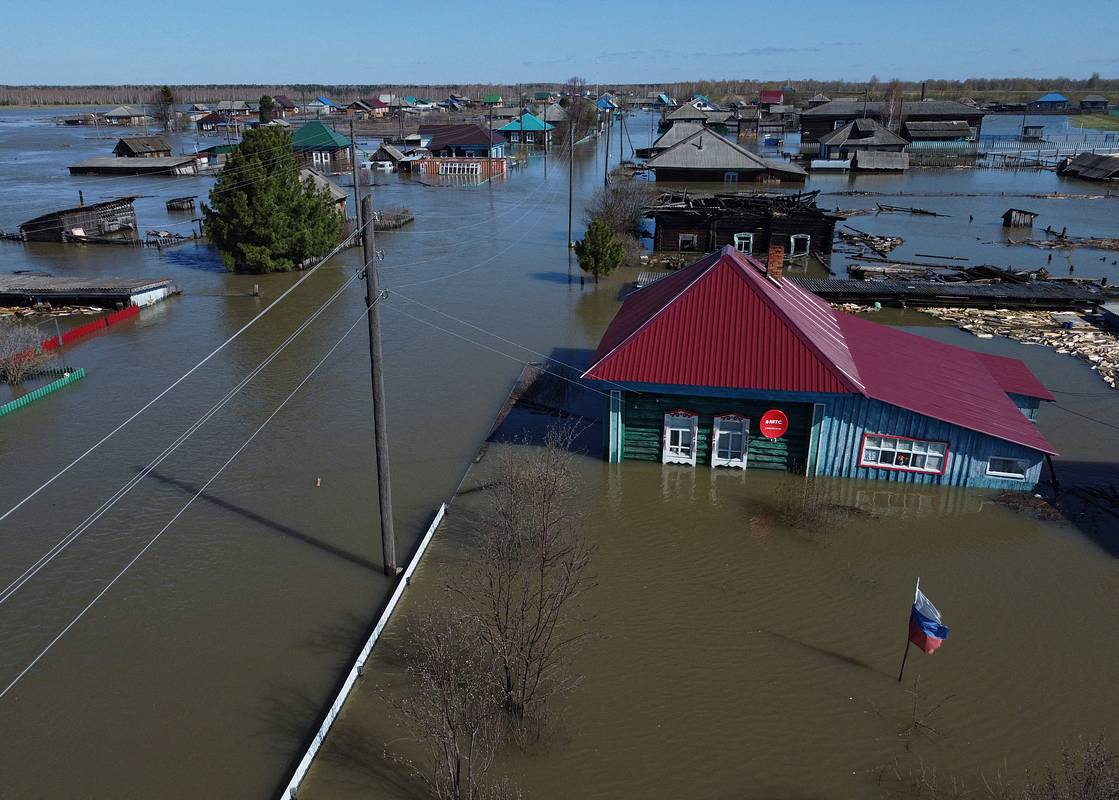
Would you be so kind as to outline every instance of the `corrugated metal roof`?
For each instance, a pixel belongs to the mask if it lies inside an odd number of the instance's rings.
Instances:
[[[1106,155],[1102,154],[1081,153],[1073,158],[1064,166],[1057,170],[1062,174],[1068,174],[1087,179],[1104,180],[1119,178],[1119,154]]]
[[[680,121],[674,123],[668,130],[655,141],[651,147],[657,149],[666,149],[682,141],[705,127],[701,122]]]
[[[780,90],[763,90],[759,92],[759,102],[766,104],[779,104],[783,102],[783,92]]]
[[[902,117],[909,119],[925,119],[931,117],[966,119],[975,116],[983,116],[984,112],[974,107],[953,101],[926,100],[922,101],[904,102],[902,106]],[[875,116],[880,116],[883,105],[882,101],[870,101],[865,103],[857,99],[837,99],[803,111],[801,117],[861,117],[864,111]]]
[[[292,138],[292,147],[296,150],[312,150],[321,148],[332,149],[348,148],[351,143],[349,139],[333,130],[320,121],[314,120],[306,123],[297,129]]]
[[[905,146],[908,142],[873,119],[861,118],[851,122],[840,128],[819,137],[819,144],[831,147],[850,145],[885,146]]]
[[[1040,97],[1034,102],[1067,102],[1068,98],[1063,94],[1056,92],[1051,92]]]
[[[858,170],[868,170],[899,171],[909,169],[909,154],[905,152],[891,152],[868,150],[859,150],[854,153],[853,162],[854,168]]]
[[[727,247],[630,295],[602,339],[586,378],[615,381],[814,392],[860,392],[861,382],[827,303],[792,284],[779,285],[763,274],[764,266]]]
[[[584,378],[623,383],[648,383],[719,388],[859,394],[924,415],[1052,454],[1050,445],[1007,396],[1008,391],[1036,396],[1044,390],[1021,361],[988,357],[840,312],[790,280],[770,280],[760,263],[728,246],[630,295],[606,331]]]
[[[689,120],[706,121],[707,117],[706,113],[698,108],[692,103],[685,103],[665,116],[665,120],[680,121]]]
[[[500,131],[517,132],[523,131],[536,132],[555,129],[553,125],[544,122],[534,115],[529,113],[523,113],[517,118],[497,129]]]

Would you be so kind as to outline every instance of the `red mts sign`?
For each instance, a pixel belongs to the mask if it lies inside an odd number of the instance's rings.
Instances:
[[[787,432],[789,424],[787,416],[783,411],[774,409],[766,412],[761,418],[759,424],[760,431],[765,438],[776,439],[781,437]]]

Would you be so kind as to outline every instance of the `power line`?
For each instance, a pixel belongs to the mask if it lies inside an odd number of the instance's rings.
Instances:
[[[341,295],[361,274],[356,271],[336,292],[299,326],[265,359],[136,475],[124,484],[83,521],[0,592],[0,606],[4,603],[94,524],[118,502],[211,419],[235,396],[269,365]]]
[[[0,516],[0,523],[94,451],[161,399],[266,315],[320,269],[327,261],[343,249],[360,229],[347,237],[257,315],[251,319],[207,355],[116,427],[29,494]]]
[[[31,662],[26,665],[4,689],[0,691],[1,700],[65,635],[140,559],[187,510],[276,416],[303,387],[349,335],[366,317],[367,308],[363,308],[362,313],[346,331],[276,408],[234,452],[225,462],[144,546],[47,645]],[[378,298],[374,298],[370,306],[377,302]]]

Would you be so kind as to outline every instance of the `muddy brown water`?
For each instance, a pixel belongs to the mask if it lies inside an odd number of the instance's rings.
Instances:
[[[1077,527],[1029,521],[989,505],[982,512],[875,517],[824,541],[768,523],[762,536],[752,521],[772,491],[772,475],[731,482],[698,473],[681,482],[646,464],[613,471],[587,458],[588,507],[606,581],[592,600],[606,636],[584,652],[585,686],[569,700],[556,746],[508,764],[535,795],[561,794],[568,775],[579,771],[587,793],[688,795],[697,778],[710,794],[816,785],[806,796],[853,795],[858,785],[839,772],[871,769],[893,750],[899,699],[888,678],[900,653],[906,588],[918,568],[956,629],[951,647],[920,667],[933,695],[962,694],[969,680],[981,688],[946,706],[953,734],[935,755],[963,773],[1008,758],[1052,753],[1066,734],[1097,732],[1116,695],[1105,679],[1115,647],[1097,633],[1115,617],[1115,563],[1105,544]],[[0,684],[7,687],[47,646],[51,647],[0,701],[0,797],[267,797],[282,784],[384,597],[374,491],[366,343],[360,326],[256,441],[55,644],[51,643],[185,504],[361,314],[362,292],[355,283],[288,350],[162,466],[0,607]],[[585,357],[616,310],[620,275],[595,289],[568,280],[566,166],[554,155],[497,184],[428,187],[379,175],[378,203],[411,207],[416,225],[381,237],[383,284],[396,292],[383,313],[397,524],[401,553],[408,551],[439,503],[451,495],[523,362],[560,349],[565,360]],[[166,250],[0,244],[0,271],[31,269],[59,274],[173,277],[185,294],[70,349],[68,363],[87,368],[86,380],[0,421],[0,503],[6,511],[207,354],[298,278],[227,275],[210,248],[196,243]],[[8,586],[214,403],[352,274],[360,259],[354,249],[337,258],[176,390],[0,525],[0,584]],[[0,229],[77,200],[136,193],[142,230],[185,222],[162,208],[167,197],[206,192],[212,179],[76,178],[64,165],[112,149],[114,134],[50,125],[51,110],[0,113]],[[1023,356],[1050,386],[1070,392],[1042,411],[1041,427],[1061,451],[1069,481],[1115,481],[1116,399],[1086,367],[1055,353],[1000,340],[979,340],[914,315],[901,315],[922,332],[979,349]],[[1024,205],[1070,231],[1119,236],[1115,201],[1012,201],[986,197],[928,200],[983,220],[974,237],[958,218],[858,217],[857,227],[906,236],[898,257],[939,247],[1002,264],[1032,264],[993,241],[1004,205]],[[808,188],[921,187],[928,191],[1095,191],[1049,174],[945,171],[886,177],[813,177]],[[353,774],[316,773],[310,788],[319,796],[388,792],[400,777],[370,761]],[[586,144],[575,155],[576,210],[602,180],[602,157]],[[423,575],[456,558],[453,529]],[[1031,622],[1025,634],[1004,633],[1019,603]],[[497,334],[497,339],[408,302],[405,296]],[[1084,274],[1119,274],[1085,250]],[[346,717],[379,714],[362,694]],[[885,721],[859,710],[864,699],[890,711]],[[981,616],[996,602],[1006,626]],[[841,198],[845,208],[874,199]]]

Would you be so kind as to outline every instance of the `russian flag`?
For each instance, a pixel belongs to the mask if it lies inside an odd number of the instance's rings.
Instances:
[[[909,641],[928,654],[934,653],[949,635],[949,630],[941,621],[941,614],[920,589],[918,584],[911,613],[909,628]]]

